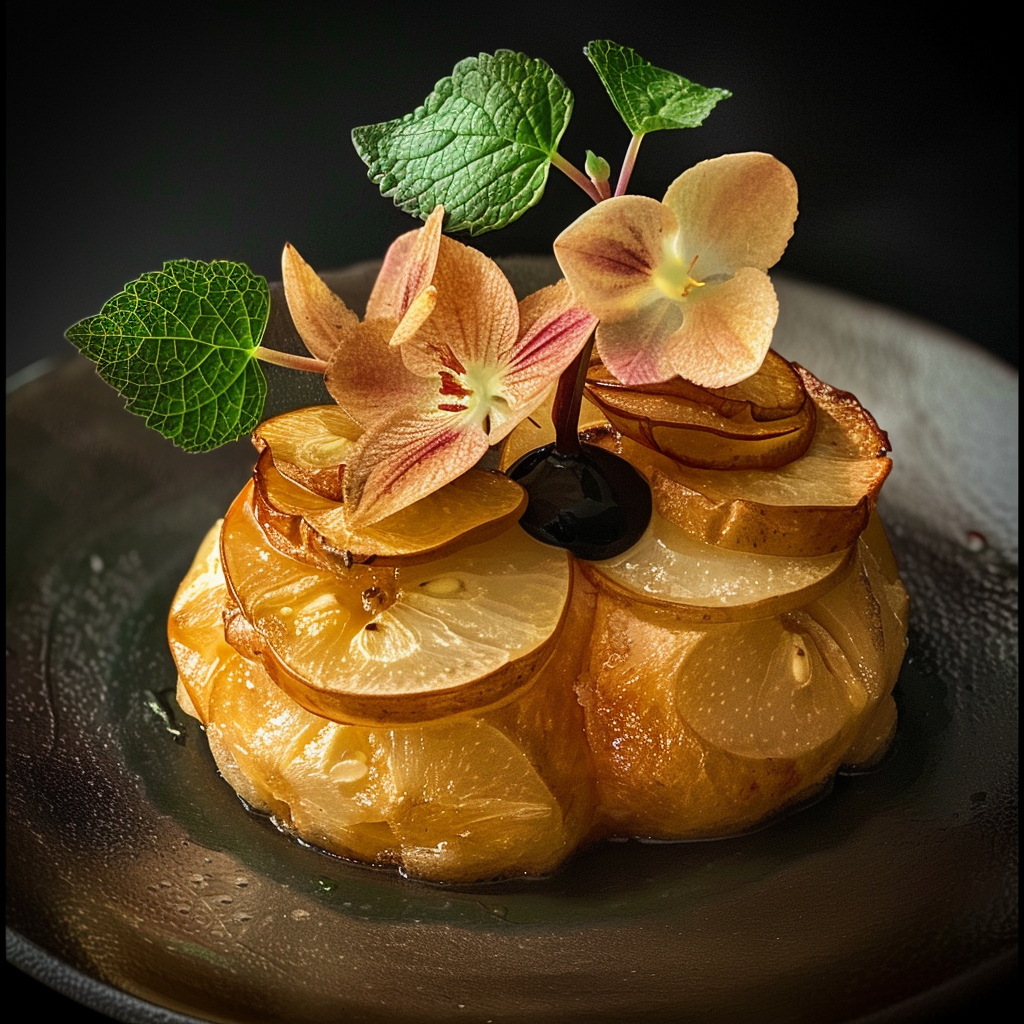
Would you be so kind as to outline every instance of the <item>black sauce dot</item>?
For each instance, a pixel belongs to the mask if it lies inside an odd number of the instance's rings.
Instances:
[[[567,549],[580,558],[598,560],[614,557],[635,544],[649,524],[652,511],[652,500],[649,486],[641,474],[623,458],[596,446],[583,445],[580,452],[566,455],[557,452],[551,444],[531,452],[519,459],[508,471],[509,476],[521,484],[528,493],[529,503],[520,523],[529,534],[542,542]]]

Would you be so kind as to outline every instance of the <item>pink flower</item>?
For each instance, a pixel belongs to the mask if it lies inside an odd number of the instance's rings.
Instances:
[[[364,430],[347,460],[342,487],[351,525],[365,525],[396,512],[463,474],[539,405],[548,389],[581,349],[597,321],[577,303],[564,280],[517,302],[511,286],[496,264],[482,254],[441,234],[442,208],[438,207],[421,229],[403,235],[391,246],[361,321],[327,288],[290,245],[283,256],[285,292],[294,322],[308,348],[327,363],[326,383],[334,399]]]
[[[608,369],[625,384],[655,383],[679,376],[706,387],[722,387],[742,381],[758,369],[770,345],[778,310],[776,295],[766,271],[779,260],[792,234],[797,211],[797,187],[789,168],[765,153],[732,154],[697,164],[672,182],[662,202],[640,196],[624,196],[606,200],[581,216],[555,240],[555,254],[566,278],[581,302],[601,320],[596,333],[597,352]]]

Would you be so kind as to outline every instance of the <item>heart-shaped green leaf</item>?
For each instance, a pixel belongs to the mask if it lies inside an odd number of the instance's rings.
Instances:
[[[441,203],[447,211],[446,228],[451,231],[466,230],[474,235],[506,226],[541,199],[551,161],[572,112],[572,94],[559,76],[544,62],[506,49],[459,61],[450,77],[440,80],[422,106],[400,119],[353,129],[352,138],[359,155],[368,166],[370,178],[403,210],[424,219]]]
[[[732,95],[724,89],[702,87],[672,72],[657,68],[642,58],[633,50],[608,40],[596,40],[585,46],[585,53],[600,77],[614,105],[633,134],[639,136],[655,130],[698,127],[718,102]]]
[[[161,271],[146,273],[104,304],[100,313],[81,321],[68,330],[65,336],[96,364],[100,375],[125,397],[128,410],[145,418],[147,424],[188,451],[206,451],[251,432],[261,419],[266,393],[265,377],[253,358],[263,336],[269,313],[269,291],[266,280],[237,262],[167,261]]]

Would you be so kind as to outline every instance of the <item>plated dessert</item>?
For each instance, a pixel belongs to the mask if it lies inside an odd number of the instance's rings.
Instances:
[[[350,311],[288,245],[282,271],[289,312],[310,356],[275,354],[260,346],[267,307],[265,284],[239,265],[181,261],[136,282],[69,334],[144,416],[179,444],[200,450],[250,431],[256,450],[254,474],[204,540],[174,600],[168,624],[182,707],[203,722],[219,771],[246,803],[301,839],[335,854],[434,881],[464,882],[549,873],[584,844],[602,838],[707,839],[752,829],[819,794],[842,765],[870,766],[884,754],[897,724],[891,692],[905,651],[907,600],[874,506],[890,466],[887,436],[857,401],[769,348],[779,306],[767,272],[782,255],[796,219],[796,185],[788,168],[764,153],[729,154],[680,174],[661,201],[624,194],[640,141],[649,130],[695,126],[725,94],[652,67],[626,48],[599,41],[587,51],[633,136],[613,191],[607,163],[589,153],[584,176],[556,151],[571,105],[547,65],[506,51],[464,60],[412,115],[354,131],[356,146],[382,190],[425,221],[391,245],[365,311]],[[499,228],[539,199],[549,165],[568,172],[596,203],[554,241],[564,280],[518,300],[496,264],[443,232]],[[254,358],[322,374],[336,405],[300,409],[260,422],[264,386]],[[451,171],[452,148],[477,157],[466,165],[476,191]],[[537,82],[544,82],[548,129],[537,128]]]

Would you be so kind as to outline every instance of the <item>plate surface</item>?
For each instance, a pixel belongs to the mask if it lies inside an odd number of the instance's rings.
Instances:
[[[896,691],[901,720],[893,754],[872,774],[840,778],[828,797],[756,834],[715,842],[676,844],[605,843],[583,852],[553,878],[473,887],[428,886],[344,862],[292,842],[246,811],[216,773],[202,731],[173,704],[175,673],[164,639],[166,609],[200,539],[246,480],[254,453],[245,442],[204,456],[184,455],[129,414],[83,358],[17,381],[7,404],[8,948],[12,962],[84,1002],[128,1020],[292,1021],[665,1021],[682,1022],[910,1020],[1010,974],[1017,949],[1017,377],[1002,364],[927,325],[835,293],[780,279],[781,316],[774,347],[860,398],[890,434],[895,465],[880,506],[912,599],[909,654]],[[323,398],[319,381],[270,368],[270,412]],[[521,258],[504,262],[520,293],[553,279],[553,261]],[[360,265],[329,279],[355,309],[366,299],[374,269]],[[276,348],[299,345],[278,301],[268,336]]]

